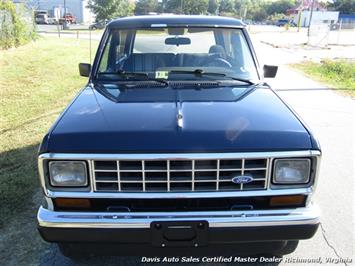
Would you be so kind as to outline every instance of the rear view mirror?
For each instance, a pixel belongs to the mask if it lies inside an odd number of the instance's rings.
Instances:
[[[268,65],[264,65],[263,67],[264,77],[267,78],[275,78],[278,70],[278,66]]]
[[[169,37],[171,38],[166,38],[165,40],[165,44],[170,45],[177,45],[175,46],[183,45],[187,45],[191,44],[191,40],[189,38],[183,37]]]
[[[79,66],[79,70],[80,76],[87,77],[91,76],[90,75],[91,69],[91,64],[85,63],[80,63]]]

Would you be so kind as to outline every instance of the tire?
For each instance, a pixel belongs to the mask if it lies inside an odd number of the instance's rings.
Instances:
[[[295,241],[288,241],[286,245],[282,250],[282,252],[281,250],[282,255],[286,255],[292,253],[297,249],[299,242],[298,240],[293,240]]]
[[[285,255],[289,254],[295,251],[298,245],[299,241],[298,240],[296,241],[287,241],[286,245],[280,250],[274,252],[259,254],[258,253],[257,257],[270,258],[270,259],[275,257],[277,258],[281,258]]]
[[[64,256],[71,259],[75,261],[78,260],[80,260],[86,257],[84,253],[80,252],[80,250],[74,247],[72,246],[74,245],[63,243],[59,243],[57,244],[60,251]]]

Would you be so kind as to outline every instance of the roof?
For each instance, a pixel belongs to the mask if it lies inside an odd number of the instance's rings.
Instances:
[[[246,25],[240,20],[228,17],[214,16],[190,15],[150,15],[146,16],[136,16],[121,18],[115,20],[108,24],[108,28],[139,28],[146,27],[150,28],[152,25],[156,27],[173,26],[202,26],[225,27],[243,27]]]

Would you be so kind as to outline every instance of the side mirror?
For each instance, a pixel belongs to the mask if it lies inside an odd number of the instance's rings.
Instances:
[[[263,67],[264,77],[267,78],[275,78],[278,70],[278,66],[268,65],[264,65]]]
[[[91,76],[90,75],[91,69],[91,64],[85,63],[80,63],[79,66],[79,70],[80,76],[87,77]]]

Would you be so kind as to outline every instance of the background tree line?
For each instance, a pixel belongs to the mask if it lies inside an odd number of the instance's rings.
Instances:
[[[230,16],[252,21],[259,22],[267,20],[272,20],[284,17],[286,16],[287,10],[299,5],[300,0],[278,0],[274,1],[266,0],[139,0],[135,2],[130,0],[92,0],[89,5],[92,10],[96,14],[97,20],[109,19],[131,15],[141,15],[155,13],[194,14],[206,14]],[[355,0],[333,0],[333,2],[329,2],[323,3],[331,10],[339,11],[342,13],[351,14],[355,13]]]

